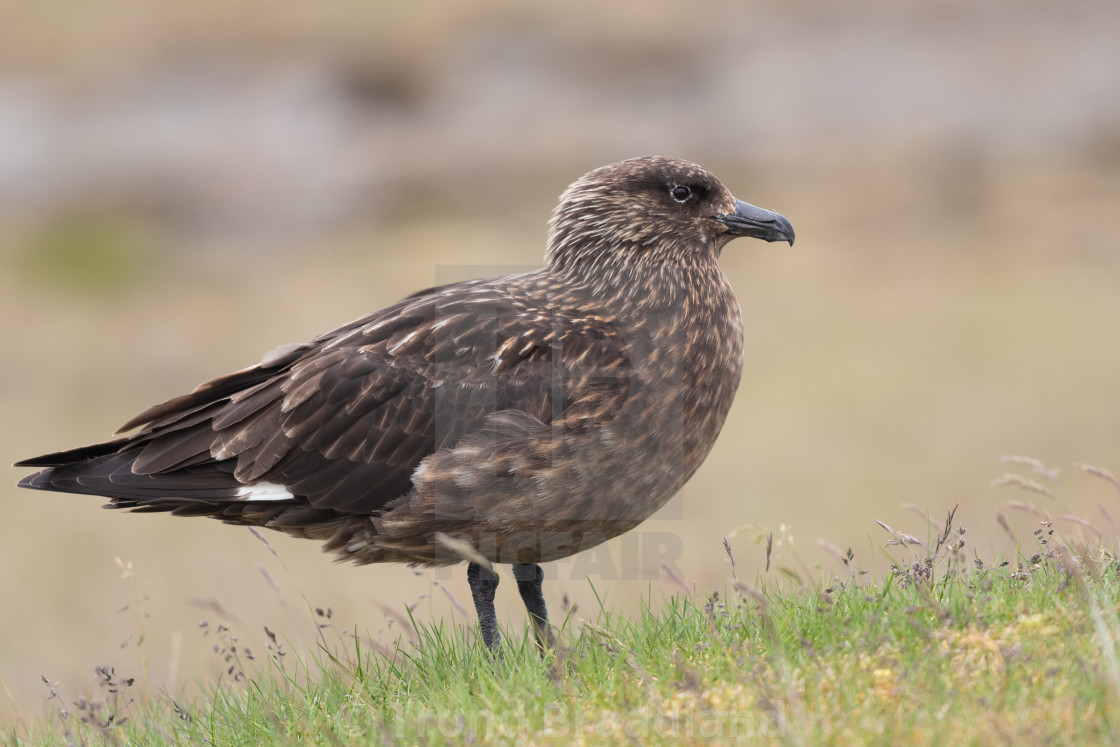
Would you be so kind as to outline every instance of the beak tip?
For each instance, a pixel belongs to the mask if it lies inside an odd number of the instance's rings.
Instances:
[[[785,240],[791,248],[794,245],[795,237],[795,232],[790,220],[779,214],[775,214],[779,227],[778,231],[779,235],[779,240]]]

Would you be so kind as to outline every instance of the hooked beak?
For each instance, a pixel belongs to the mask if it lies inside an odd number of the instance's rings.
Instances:
[[[791,223],[782,215],[755,206],[737,199],[735,213],[715,215],[714,219],[727,227],[727,233],[732,236],[744,236],[762,239],[769,242],[778,241],[786,241],[792,246],[794,242],[795,234]]]

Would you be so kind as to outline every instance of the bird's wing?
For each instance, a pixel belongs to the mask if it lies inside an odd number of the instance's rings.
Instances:
[[[511,296],[500,282],[474,281],[424,292],[307,343],[273,351],[260,365],[207,382],[194,392],[144,411],[125,426],[143,428],[131,438],[27,461],[28,466],[55,466],[55,477],[70,482],[52,489],[76,490],[137,502],[168,496],[202,501],[300,499],[319,509],[358,514],[374,512],[410,490],[413,471],[425,457],[480,429],[488,415],[501,411],[520,412],[543,423],[574,417],[589,421],[611,419],[625,400],[630,386],[629,347],[617,329],[601,318],[558,313]],[[25,479],[26,486],[50,489],[47,472]]]

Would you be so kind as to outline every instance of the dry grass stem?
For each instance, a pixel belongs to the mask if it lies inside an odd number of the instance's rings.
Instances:
[[[1035,481],[1014,473],[1006,473],[1001,477],[993,480],[991,484],[996,487],[1004,487],[1011,486],[1020,488],[1045,495],[1051,498],[1055,498],[1054,494],[1050,489]]]
[[[936,531],[940,529],[940,525],[934,520],[932,518],[928,511],[912,503],[904,502],[901,507],[914,513],[927,522],[932,530]]]
[[[1104,468],[1087,464],[1074,462],[1075,466],[1090,474],[1097,476],[1107,481],[1120,492],[1120,481],[1108,470]]]
[[[843,553],[834,545],[822,539],[818,539],[817,542],[818,547],[819,547],[843,565],[847,565]]]
[[[492,563],[478,552],[475,547],[468,542],[450,536],[442,532],[435,532],[434,539],[438,545],[450,551],[457,556],[470,563],[478,565],[492,572],[494,571]]]
[[[1045,511],[1033,503],[1014,500],[1004,501],[1004,505],[1013,509],[1033,514],[1042,520],[1047,521],[1051,521],[1052,517]]]
[[[436,584],[441,588],[455,608],[465,617],[469,619],[470,615],[462,604],[457,599],[448,587],[441,584]]]
[[[688,595],[691,593],[689,588],[683,577],[680,576],[675,570],[663,562],[660,566],[661,570],[667,578],[677,585]]]
[[[887,541],[886,546],[899,545],[905,546],[916,545],[928,550],[932,550],[926,543],[919,539],[909,535],[896,531],[888,525],[880,520],[875,520],[879,526],[892,535],[892,540]]]
[[[760,607],[765,608],[769,605],[764,593],[758,588],[744,582],[735,579],[732,584],[735,589],[744,595],[754,600]]]
[[[1099,539],[1103,538],[1102,532],[1096,528],[1093,524],[1083,518],[1071,515],[1063,515],[1059,517],[1088,529],[1096,535]]]
[[[1013,543],[1017,543],[1017,538],[1006,517],[1002,512],[996,512],[997,521],[1001,527],[1006,533],[1012,542]]]
[[[1042,461],[1032,457],[1019,455],[1002,456],[1000,462],[1019,464],[1030,467],[1035,473],[1043,476],[1053,481],[1058,479],[1061,469],[1057,467],[1047,468]]]

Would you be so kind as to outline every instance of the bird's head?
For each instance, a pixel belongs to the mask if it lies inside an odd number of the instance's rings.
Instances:
[[[700,254],[716,258],[726,243],[733,238],[743,236],[793,243],[795,233],[787,218],[736,199],[717,177],[694,163],[663,157],[638,157],[590,171],[571,185],[562,195],[552,217],[546,260],[555,267],[590,262],[656,264],[681,261]]]

